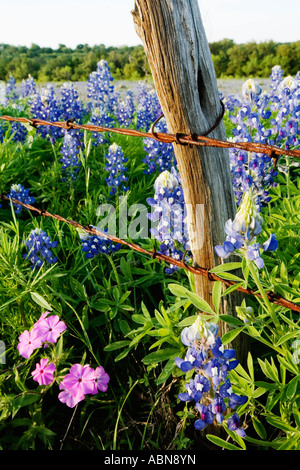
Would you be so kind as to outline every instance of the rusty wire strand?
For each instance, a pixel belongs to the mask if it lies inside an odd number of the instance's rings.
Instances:
[[[53,126],[68,130],[85,130],[98,133],[102,132],[115,133],[134,137],[151,138],[163,143],[176,143],[182,145],[187,145],[187,144],[206,147],[225,148],[234,148],[246,151],[261,153],[266,154],[276,162],[279,157],[285,155],[297,158],[300,158],[300,150],[281,149],[281,148],[267,144],[248,142],[230,142],[211,138],[206,135],[210,132],[219,124],[221,120],[220,115],[217,119],[215,124],[207,131],[202,135],[198,135],[194,133],[189,135],[180,133],[173,134],[158,132],[155,131],[155,125],[152,125],[150,132],[146,132],[132,129],[122,128],[113,128],[88,124],[78,124],[71,119],[69,119],[65,122],[60,121],[54,122],[34,118],[34,119],[23,117],[15,117],[3,115],[0,120],[18,122],[31,125],[36,128],[39,126]],[[158,123],[157,119],[154,124]],[[161,115],[158,119],[162,117]]]
[[[133,250],[146,255],[154,259],[178,266],[183,269],[187,270],[196,275],[201,275],[206,277],[212,281],[220,281],[228,287],[235,286],[239,283],[237,282],[225,279],[210,271],[209,269],[188,264],[184,260],[180,261],[156,251],[155,246],[152,251],[146,249],[139,245],[102,232],[92,225],[84,226],[79,223],[56,214],[52,214],[46,210],[30,205],[9,197],[3,194],[0,194],[0,200],[6,200],[19,205],[31,211],[36,212],[45,217],[49,217],[70,225],[77,229],[96,236],[101,236],[114,242],[127,246]],[[293,302],[283,298],[273,292],[270,291],[265,293],[270,301],[270,302],[289,309],[296,312],[300,313],[300,305],[298,305]],[[246,294],[262,298],[260,293],[250,288],[243,288],[242,286],[238,286],[237,290]]]
[[[73,119],[69,119],[65,122],[55,122],[33,118],[32,119],[24,117],[0,116],[0,120],[24,123],[29,124],[35,128],[39,126],[52,126],[62,128],[68,131],[72,129],[77,130],[85,130],[93,132],[107,132],[120,134],[129,136],[147,138],[152,138],[163,143],[174,143],[182,145],[191,145],[222,148],[235,148],[247,151],[268,154],[274,161],[274,166],[279,156],[286,155],[300,159],[300,150],[287,150],[266,144],[247,142],[232,142],[215,139],[206,136],[214,129],[215,129],[222,119],[225,111],[222,101],[222,111],[213,126],[202,135],[192,134],[188,135],[179,133],[173,134],[159,132],[155,132],[155,126],[164,115],[159,116],[152,125],[149,133],[142,131],[124,128],[111,128],[87,124],[76,124]],[[197,275],[202,275],[213,281],[220,281],[230,287],[236,285],[234,281],[226,280],[211,272],[209,269],[190,265],[183,261],[179,261],[161,253],[156,251],[154,247],[152,252],[145,249],[139,245],[131,242],[126,241],[112,235],[102,233],[97,229],[91,226],[85,227],[74,221],[61,216],[8,197],[2,194],[0,199],[7,200],[20,205],[29,210],[37,212],[41,215],[53,218],[93,235],[103,236],[114,242],[122,244],[136,251],[169,264],[172,264],[189,271]],[[300,306],[290,301],[279,296],[273,292],[267,292],[266,295],[271,302],[300,313]],[[261,298],[260,294],[252,289],[238,286],[237,290],[247,294],[256,296]]]

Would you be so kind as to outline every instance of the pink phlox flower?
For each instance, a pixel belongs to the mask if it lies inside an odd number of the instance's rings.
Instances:
[[[33,329],[36,330],[42,342],[46,342],[55,343],[62,332],[67,328],[64,322],[60,320],[58,315],[52,315],[52,316],[38,320]]]
[[[80,364],[75,364],[70,368],[70,373],[65,376],[63,380],[64,388],[70,391],[70,392],[74,397],[83,395],[91,393],[94,389],[95,370],[88,365],[83,366]]]
[[[30,374],[34,377],[32,378],[40,384],[38,385],[48,385],[52,383],[54,379],[53,374],[56,369],[55,365],[51,362],[48,366],[48,359],[44,358],[39,361],[41,362],[36,364],[36,369]]]
[[[37,320],[33,326],[33,329],[35,329],[40,323],[41,322],[51,313],[47,311],[41,314],[39,319]]]
[[[95,369],[94,388],[92,394],[97,394],[99,390],[105,393],[108,387],[108,383],[110,379],[109,375],[107,374],[102,366],[100,366]]]
[[[79,394],[74,396],[68,389],[65,389],[66,385],[65,385],[64,381],[62,381],[59,386],[60,390],[63,390],[58,394],[58,399],[63,403],[67,405],[68,407],[73,408],[81,401],[85,398],[85,394]]]
[[[35,330],[30,330],[32,331],[25,330],[19,337],[18,350],[20,355],[28,359],[31,355],[35,349],[41,347],[42,343],[37,331]]]

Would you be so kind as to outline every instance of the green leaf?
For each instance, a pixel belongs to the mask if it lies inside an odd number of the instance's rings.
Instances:
[[[12,414],[12,418],[13,418],[21,407],[28,406],[36,402],[41,399],[42,395],[40,393],[36,392],[24,392],[20,395],[16,396],[12,403],[13,410]]]
[[[279,381],[278,372],[276,367],[274,363],[272,364],[270,364],[267,360],[266,358],[264,362],[259,358],[258,357],[258,361],[264,374],[270,379],[278,383]]]
[[[225,345],[233,341],[245,328],[246,327],[240,327],[242,328],[237,328],[228,332],[223,335],[222,339],[222,343]]]
[[[122,340],[110,344],[104,347],[104,351],[112,351],[117,350],[124,347],[129,345],[130,343],[130,341],[128,340]]]
[[[257,417],[253,416],[252,419],[253,426],[255,430],[259,436],[260,438],[265,439],[267,434],[265,428],[261,422],[259,421]]]
[[[192,315],[180,321],[177,326],[181,328],[182,327],[186,327],[191,325],[195,322],[198,317],[198,315]]]
[[[211,273],[215,273],[217,274],[221,272],[225,272],[233,270],[241,269],[242,263],[240,262],[232,262],[230,263],[225,263],[211,269],[210,271]]]
[[[42,307],[46,310],[48,311],[52,311],[52,307],[50,305],[44,298],[44,297],[39,294],[35,292],[30,292],[31,297],[33,301],[37,303],[38,305]]]
[[[208,303],[206,301],[196,294],[188,291],[186,295],[191,302],[192,302],[195,307],[204,312],[209,313],[213,315],[215,315],[215,313]]]
[[[286,432],[293,432],[294,434],[298,430],[283,421],[281,417],[273,415],[266,415],[266,420],[267,420],[269,424]]]
[[[216,445],[225,449],[230,450],[243,450],[243,449],[232,444],[216,436],[208,434],[206,437],[209,440]]]
[[[244,285],[244,282],[238,282],[233,285],[229,287],[224,291],[222,295],[223,297],[233,292],[238,289]]]
[[[216,281],[218,282],[214,282],[212,292],[212,299],[216,312],[219,313],[220,300],[221,298],[223,285],[221,281]]]
[[[278,346],[291,339],[294,339],[295,337],[295,331],[292,331],[282,336],[276,344],[276,346]]]
[[[296,393],[299,379],[299,376],[296,376],[291,380],[287,386],[286,393],[287,398],[290,400],[292,400],[294,397]]]
[[[216,274],[221,278],[223,279],[235,281],[243,283],[246,282],[243,279],[233,274],[227,272],[223,272],[219,273],[220,272],[216,273],[214,274]]]
[[[223,314],[225,315],[220,315],[219,319],[229,324],[237,326],[245,326],[242,320],[239,319],[230,315],[229,315]]]
[[[174,357],[174,358],[179,354],[179,350],[177,349],[169,348],[165,348],[151,353],[143,358],[142,361],[145,365],[148,365],[155,364]]]
[[[167,285],[172,294],[178,297],[186,297],[187,292],[189,292],[188,289],[178,284],[175,284],[171,283]]]
[[[172,358],[168,360],[160,374],[156,381],[157,385],[159,385],[163,383],[169,378],[173,371],[176,366],[173,358]]]
[[[251,353],[250,352],[248,353],[247,362],[248,370],[252,380],[254,383],[254,372],[253,361]]]

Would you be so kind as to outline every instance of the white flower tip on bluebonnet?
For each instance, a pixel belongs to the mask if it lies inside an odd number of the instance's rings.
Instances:
[[[199,315],[196,320],[191,326],[184,328],[181,334],[181,340],[183,344],[189,347],[193,346],[197,343],[204,343],[208,345],[213,345],[215,342],[215,338],[218,331],[218,325],[212,322],[207,322],[202,319],[200,315]]]
[[[179,182],[178,178],[174,173],[167,170],[165,170],[157,177],[155,181],[154,186],[155,191],[159,191],[159,188],[175,189],[179,186]]]
[[[106,66],[107,64],[107,62],[103,59],[101,59],[97,64],[98,67],[101,68]]]
[[[13,184],[11,187],[11,191],[19,192],[23,190],[23,188],[21,184]]]
[[[249,236],[254,236],[258,235],[261,231],[261,227],[263,220],[257,208],[252,192],[251,187],[245,194],[239,209],[235,217],[234,221],[232,225],[234,229],[238,232],[244,233],[249,232]]]
[[[117,151],[121,148],[115,143],[113,143],[109,148],[113,153],[117,153]]]
[[[80,240],[86,240],[90,238],[88,237],[92,236],[84,230],[80,228],[75,227],[78,232]]]
[[[242,93],[245,99],[252,101],[254,97],[260,95],[260,94],[262,91],[262,90],[260,86],[256,81],[252,79],[247,79],[242,86]]]
[[[282,80],[281,81],[278,86],[277,88],[277,92],[281,93],[284,89],[288,88],[291,92],[292,91],[296,89],[298,85],[297,80],[295,80],[292,76],[288,76]]]

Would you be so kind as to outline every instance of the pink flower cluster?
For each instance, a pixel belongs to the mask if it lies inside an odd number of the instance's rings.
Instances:
[[[64,377],[59,386],[61,391],[58,396],[59,400],[63,403],[72,408],[89,394],[94,395],[99,391],[106,392],[110,378],[101,365],[94,370],[88,365],[74,364],[70,369],[69,373]],[[34,350],[41,347],[44,343],[45,347],[50,343],[56,343],[58,338],[67,328],[64,322],[60,320],[58,315],[48,316],[50,312],[44,312],[30,330],[25,330],[19,337],[18,349],[21,356],[27,359],[31,356]],[[54,379],[53,375],[56,370],[55,363],[49,363],[48,358],[42,358],[32,373],[33,380],[37,381],[41,385],[50,385]]]
[[[110,378],[101,365],[95,369],[92,368],[88,365],[74,364],[70,369],[70,371],[61,382],[59,387],[61,391],[58,397],[61,402],[72,408],[78,403],[84,399],[86,394],[96,395],[99,391],[106,392]]]
[[[43,343],[56,343],[57,340],[60,334],[67,328],[64,322],[60,320],[58,315],[53,315],[49,317],[48,316],[50,312],[46,312],[42,314],[37,322],[33,326],[30,331],[26,330],[22,333],[19,337],[18,349],[21,356],[28,359],[30,357],[34,350],[41,347]]]

